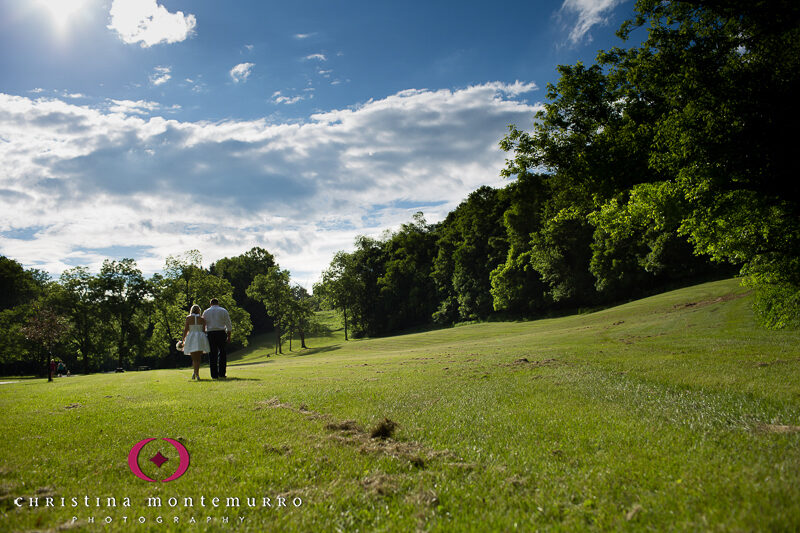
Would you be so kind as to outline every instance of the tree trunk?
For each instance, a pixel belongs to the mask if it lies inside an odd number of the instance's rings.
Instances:
[[[307,347],[305,343],[305,334],[304,329],[299,329],[299,334],[301,342],[301,347],[302,349],[306,349]]]
[[[347,308],[345,307],[343,308],[344,322],[344,329],[345,341],[349,340],[348,339],[347,330]]]

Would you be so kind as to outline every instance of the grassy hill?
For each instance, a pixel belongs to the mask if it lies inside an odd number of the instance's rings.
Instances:
[[[136,531],[234,528],[241,531],[294,530],[460,531],[558,529],[797,530],[800,526],[800,333],[766,331],[753,324],[750,295],[733,279],[674,291],[594,313],[547,320],[477,324],[395,337],[344,342],[333,316],[327,317],[331,333],[307,340],[310,349],[273,357],[270,337],[257,339],[230,362],[228,381],[189,382],[190,370],[170,370],[16,382],[0,386],[4,438],[0,448],[0,529],[130,529],[134,519]],[[133,444],[148,437],[168,437],[183,442],[191,455],[191,466],[183,477],[168,483],[149,483],[133,477],[126,460]],[[138,460],[145,474],[160,480],[176,470],[175,448],[160,440],[149,443]],[[130,498],[130,508],[106,507],[106,497]],[[15,506],[18,496],[39,497],[40,507]],[[163,472],[147,459],[159,451],[168,458]],[[63,498],[67,506],[42,507],[44,497]],[[165,501],[161,508],[147,507],[146,499],[157,495]],[[225,507],[227,497],[240,497],[240,507]],[[287,498],[287,507],[275,507],[279,497]],[[258,507],[248,507],[246,498],[257,498]],[[219,508],[208,503],[212,497],[221,497]],[[261,506],[268,496],[272,507]]]

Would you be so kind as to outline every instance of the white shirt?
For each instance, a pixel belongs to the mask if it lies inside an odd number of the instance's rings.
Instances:
[[[214,305],[204,311],[202,316],[206,322],[206,331],[225,331],[232,332],[232,324],[227,310],[219,305]]]

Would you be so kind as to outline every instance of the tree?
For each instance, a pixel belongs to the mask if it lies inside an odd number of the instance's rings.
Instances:
[[[217,298],[222,306],[228,310],[234,328],[232,340],[246,346],[248,336],[252,330],[252,324],[249,313],[238,305],[234,297],[234,288],[228,280],[210,273],[202,267],[202,257],[198,250],[192,250],[178,256],[168,256],[163,274],[155,274],[148,283],[151,299],[153,331],[149,341],[150,351],[156,354],[167,352],[175,357],[179,365],[184,360],[183,356],[174,349],[175,342],[182,336],[185,318],[191,306],[196,303],[202,307],[207,306],[211,298]]]
[[[147,291],[147,285],[143,276],[133,259],[123,259],[119,261],[105,260],[102,265],[98,279],[98,287],[103,296],[102,303],[103,310],[115,321],[115,331],[117,339],[117,346],[118,368],[122,368],[131,359],[131,347],[140,347],[143,340],[143,331],[142,324],[134,318],[138,311],[142,309]]]
[[[50,369],[50,361],[52,358],[52,352],[53,346],[65,336],[69,328],[69,324],[66,318],[59,315],[50,309],[37,305],[27,323],[22,329],[26,338],[37,346],[37,352],[39,355],[39,368],[44,368],[45,372],[48,376],[48,381],[52,381],[52,373]]]
[[[636,27],[649,26],[648,38],[638,47],[612,50],[598,57],[616,79],[626,80],[628,98],[657,94],[664,108],[649,125],[654,137],[649,160],[650,167],[666,176],[690,203],[681,220],[680,233],[688,237],[697,253],[710,255],[714,260],[744,265],[742,271],[757,290],[757,308],[766,324],[775,327],[800,323],[800,249],[800,187],[794,137],[785,133],[794,130],[800,119],[800,104],[796,96],[800,90],[800,4],[789,0],[761,1],[738,0],[662,2],[654,0],[639,0],[636,5],[637,16],[623,25],[617,35],[626,40]]]
[[[383,311],[384,320],[377,332],[386,333],[428,323],[438,304],[435,284],[431,276],[436,249],[436,235],[433,227],[426,222],[422,213],[417,211],[410,223],[403,224],[399,230],[388,237],[382,245],[384,256],[383,273],[377,280],[378,296],[380,300],[379,306]]]
[[[183,295],[183,305],[187,312],[193,303],[198,301],[197,287],[195,286],[195,282],[204,275],[202,267],[202,256],[198,250],[193,249],[176,256],[169,255],[166,259],[166,265],[164,270],[166,277],[176,281],[180,281]]]
[[[60,277],[58,286],[60,290],[52,290],[51,299],[65,317],[69,317],[72,327],[69,332],[68,341],[73,350],[82,357],[83,372],[87,374],[90,370],[90,360],[97,353],[97,349],[102,343],[103,319],[101,313],[101,299],[99,278],[91,274],[86,267],[74,267],[63,272]]]
[[[41,273],[24,269],[21,264],[14,260],[0,255],[0,310],[9,309],[18,305],[31,301],[40,293],[43,286],[46,282],[46,278],[42,279]]]
[[[294,330],[297,330],[301,343],[301,348],[307,348],[305,341],[306,334],[311,330],[315,330],[317,325],[313,319],[314,315],[314,304],[313,299],[306,289],[299,285],[295,284],[290,287],[291,295],[291,299],[287,321],[289,325],[289,330],[290,352],[292,349],[292,337]]]
[[[254,247],[243,254],[229,258],[222,258],[210,266],[209,270],[211,274],[221,277],[229,281],[233,288],[233,298],[251,317],[254,332],[262,332],[271,330],[273,325],[271,319],[260,302],[247,296],[246,291],[254,279],[256,275],[266,273],[268,269],[276,264],[273,255],[263,248]]]
[[[258,273],[246,292],[248,297],[261,301],[269,315],[274,319],[276,339],[276,353],[282,353],[281,329],[287,319],[291,309],[292,302],[291,291],[289,285],[290,276],[288,270],[282,270],[277,266],[271,266],[264,275]]]
[[[342,313],[345,339],[348,340],[348,313],[351,313],[356,300],[356,296],[358,289],[358,280],[355,273],[354,258],[351,254],[341,251],[336,253],[330,264],[329,268],[323,271],[321,282],[314,285],[313,291],[314,295],[329,303],[334,309],[338,309]]]
[[[486,319],[493,311],[490,274],[503,260],[507,253],[506,231],[503,222],[503,214],[508,206],[505,195],[498,190],[485,186],[475,191],[440,223],[437,229],[438,238],[433,261],[432,277],[435,282],[440,302],[434,318],[437,322],[446,323],[463,320]]]
[[[503,220],[508,248],[505,261],[501,263],[490,273],[491,290],[494,311],[503,311],[521,315],[531,315],[541,311],[553,302],[547,296],[547,287],[542,280],[541,274],[533,268],[531,261],[531,235],[539,231],[541,227],[543,206],[547,198],[542,176],[525,172],[517,175],[516,180],[508,184],[502,191],[509,205],[503,215]]]

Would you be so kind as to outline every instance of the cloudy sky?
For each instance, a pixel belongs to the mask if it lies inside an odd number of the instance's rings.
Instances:
[[[300,0],[282,3],[253,0],[0,0],[0,253],[55,275],[72,266],[85,265],[96,271],[104,258],[134,257],[146,274],[161,270],[165,256],[199,248],[206,264],[260,246],[270,250],[298,282],[310,287],[338,249],[351,249],[356,234],[379,235],[423,210],[429,222],[436,222],[480,185],[502,186],[498,173],[506,156],[497,145],[510,123],[529,129],[548,82],[556,82],[555,65],[593,60],[597,50],[619,44],[612,33],[629,14],[633,3],[622,0],[533,0],[492,3],[484,1],[412,1],[399,4],[370,1]]]

